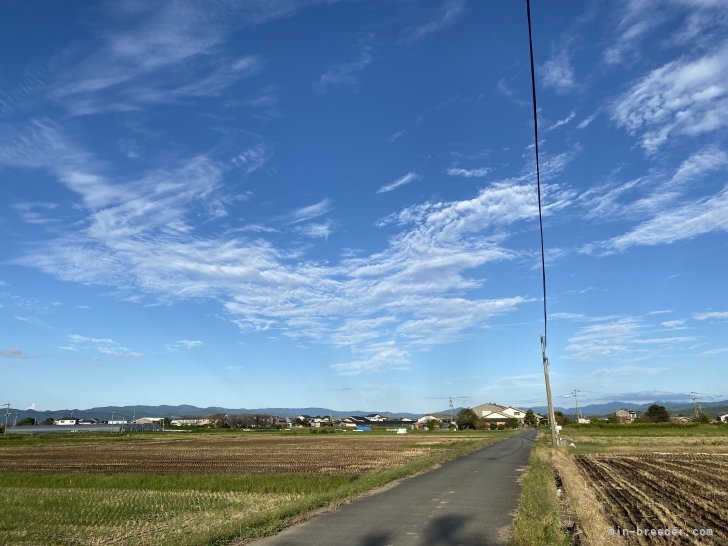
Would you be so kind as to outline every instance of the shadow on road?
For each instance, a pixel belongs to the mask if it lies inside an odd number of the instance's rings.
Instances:
[[[427,524],[423,526],[422,532],[412,537],[412,541],[406,544],[413,544],[433,546],[483,546],[482,538],[466,532],[467,524],[471,518],[463,516],[447,515],[434,518]],[[392,535],[385,532],[373,532],[366,535],[361,541],[357,542],[355,546],[385,546],[394,544]]]

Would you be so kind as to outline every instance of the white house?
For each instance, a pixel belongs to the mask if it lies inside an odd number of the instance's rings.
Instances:
[[[503,406],[490,402],[471,408],[479,418],[483,418],[490,422],[498,424],[505,424],[508,419],[515,419],[522,422],[525,417],[525,412],[517,408],[507,406]]]
[[[79,419],[75,418],[64,417],[64,418],[59,419],[54,421],[54,425],[74,425],[78,424]]]
[[[728,423],[728,414],[725,414],[718,416],[718,420],[724,423]]]
[[[619,421],[619,422],[624,423],[631,423],[637,419],[637,412],[631,409],[626,408],[622,408],[615,411],[615,415]]]

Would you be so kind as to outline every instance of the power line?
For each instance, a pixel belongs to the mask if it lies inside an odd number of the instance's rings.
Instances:
[[[544,331],[541,337],[541,348],[547,397],[552,443],[553,448],[557,446],[556,428],[548,370],[549,365],[546,353],[547,341],[547,315],[545,258],[543,228],[539,151],[536,90],[531,17],[530,0],[526,0],[526,6],[528,26],[531,80],[533,113],[536,166],[536,173],[540,238],[542,279]]]

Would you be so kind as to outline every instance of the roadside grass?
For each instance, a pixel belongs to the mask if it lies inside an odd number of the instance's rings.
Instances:
[[[557,490],[555,473],[550,458],[549,449],[541,439],[535,444],[530,456],[529,467],[523,478],[520,501],[517,515],[510,539],[510,543],[514,546],[545,546],[566,545],[570,544],[570,538],[562,528],[560,520],[560,502]]]
[[[451,433],[432,434],[432,445],[439,449],[427,450],[426,455],[405,464],[362,474],[240,474],[235,475],[197,474],[79,474],[12,472],[0,473],[0,503],[4,508],[0,521],[0,543],[18,545],[113,544],[168,545],[182,546],[238,543],[247,539],[271,534],[306,517],[312,510],[335,506],[393,481],[432,469],[438,465],[514,434],[507,431],[460,435],[456,442]]]

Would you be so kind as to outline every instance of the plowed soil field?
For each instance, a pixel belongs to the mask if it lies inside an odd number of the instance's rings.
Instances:
[[[637,453],[623,454],[610,454],[576,455],[576,461],[594,488],[616,532],[626,533],[627,542],[633,544],[653,544],[657,541],[664,544],[703,544],[728,545],[728,454],[707,454]],[[644,531],[669,529],[671,536],[644,536]]]

